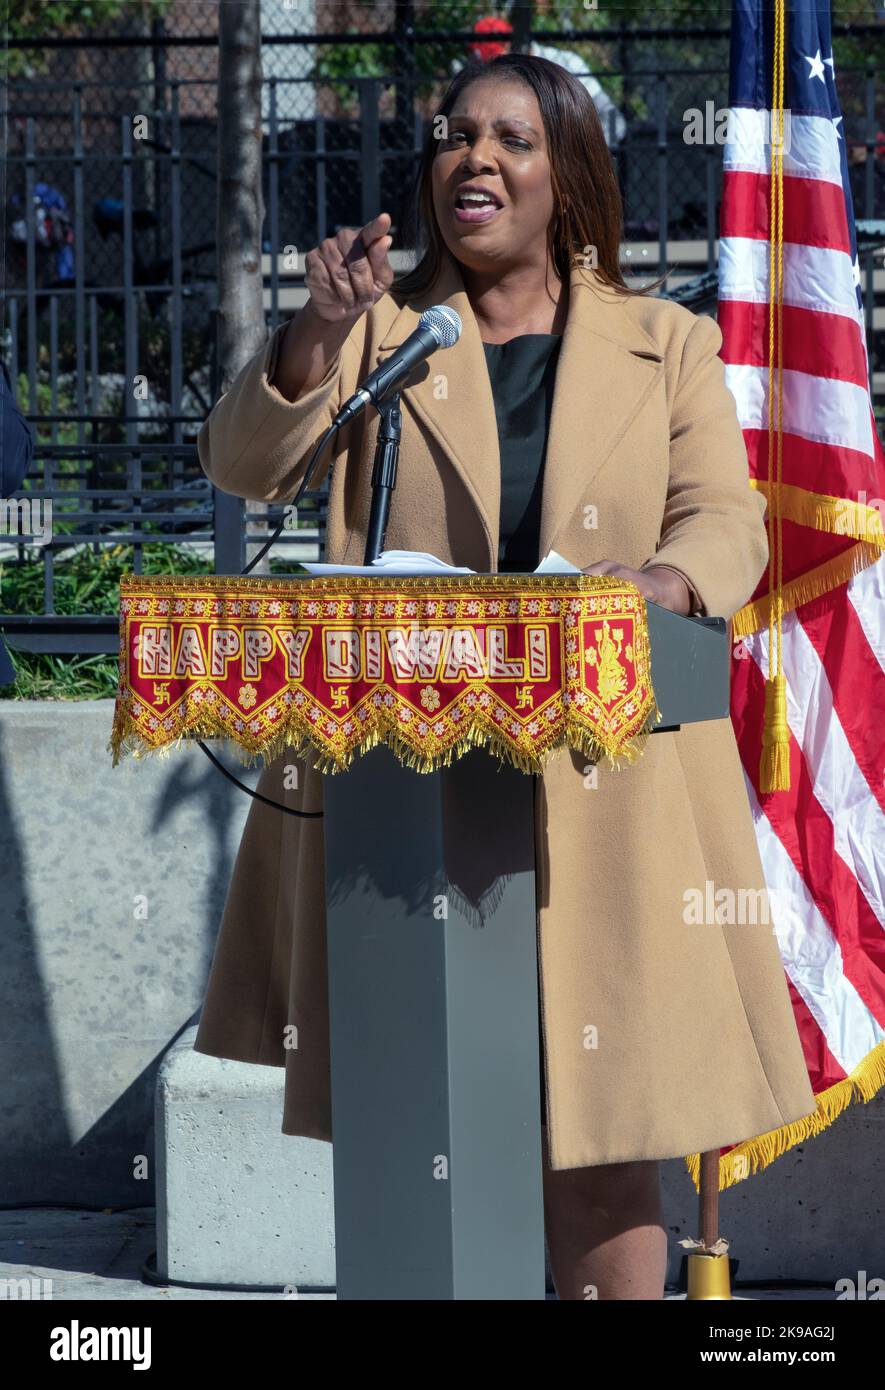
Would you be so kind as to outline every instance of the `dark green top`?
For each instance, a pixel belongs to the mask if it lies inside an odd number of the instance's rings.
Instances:
[[[484,344],[498,428],[501,469],[501,494],[498,569],[503,572],[533,572],[542,557],[538,556],[544,463],[561,335],[547,334],[525,334],[502,344]]]

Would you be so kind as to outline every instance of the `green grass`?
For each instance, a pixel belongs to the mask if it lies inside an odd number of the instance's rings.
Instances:
[[[0,699],[35,700],[39,699],[86,700],[115,697],[118,677],[117,658],[103,655],[58,655],[9,650],[17,675],[16,684],[0,688]],[[135,568],[133,547],[118,545],[95,552],[87,546],[55,564],[55,602],[58,615],[117,614],[120,577]],[[0,589],[3,612],[39,615],[43,613],[44,571],[41,560],[0,565]],[[142,546],[142,571],[145,575],[213,573],[213,564],[183,549],[165,544]],[[271,560],[271,573],[291,574],[301,567],[281,560]]]
[[[87,656],[57,655],[14,651],[10,650],[10,655],[16,669],[16,685],[0,688],[0,700],[90,700],[115,697],[117,684],[117,663],[111,657],[100,655]]]

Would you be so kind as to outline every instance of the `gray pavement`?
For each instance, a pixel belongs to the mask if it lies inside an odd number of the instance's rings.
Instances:
[[[155,1211],[149,1207],[120,1211],[88,1211],[66,1208],[37,1208],[0,1210],[0,1280],[27,1280],[29,1297],[81,1301],[111,1301],[276,1300],[291,1296],[301,1299],[335,1299],[334,1290],[300,1290],[296,1292],[223,1290],[152,1284],[143,1274],[156,1248]],[[739,1298],[765,1302],[814,1301],[835,1301],[834,1289],[777,1287],[739,1291]],[[685,1296],[670,1291],[667,1300],[678,1301]]]

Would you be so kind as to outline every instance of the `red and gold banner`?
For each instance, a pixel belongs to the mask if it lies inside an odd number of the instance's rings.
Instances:
[[[324,773],[346,769],[354,755],[384,741],[408,767],[430,772],[479,743],[526,772],[540,772],[549,751],[566,744],[593,759],[634,760],[659,716],[652,688],[645,601],[633,584],[603,576],[341,576],[316,577],[123,577],[120,586],[120,681],[110,744],[115,766],[122,753],[164,749],[188,734],[229,739],[247,760],[276,757],[288,746]]]

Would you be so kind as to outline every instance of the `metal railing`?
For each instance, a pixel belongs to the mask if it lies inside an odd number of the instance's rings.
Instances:
[[[137,572],[148,546],[182,546],[229,573],[246,563],[247,528],[259,540],[280,515],[278,507],[254,514],[241,500],[214,493],[198,464],[195,437],[217,393],[215,354],[215,88],[209,79],[155,74],[151,82],[10,83],[7,182],[22,239],[7,244],[4,354],[24,409],[38,431],[35,466],[23,492],[53,500],[54,536],[39,552],[44,569],[43,615],[2,622],[38,649],[94,650],[96,623],[57,617],[56,573],[74,551],[131,544]],[[341,225],[356,225],[386,207],[400,226],[434,95],[426,77],[408,65],[388,77],[268,77],[264,87],[265,302],[269,330],[303,301],[303,252]],[[610,137],[628,212],[624,270],[651,277],[672,270],[667,290],[684,293],[688,279],[715,270],[722,146],[685,143],[685,110],[727,103],[725,68],[631,70],[598,74],[623,105],[628,128],[622,142]],[[858,156],[852,174],[858,216],[885,219],[885,166],[879,146],[881,83],[874,66],[839,74],[846,114],[843,132]],[[862,257],[870,355],[876,387],[885,384],[885,278],[869,253]],[[325,532],[324,494],[300,509],[298,529],[285,532],[273,553],[283,561],[322,556]],[[42,249],[38,224],[40,188],[61,193],[67,206],[69,241]],[[34,558],[25,536],[0,538],[0,555]]]

